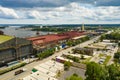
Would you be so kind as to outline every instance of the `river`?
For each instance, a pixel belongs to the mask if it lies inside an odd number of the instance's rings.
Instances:
[[[5,35],[8,35],[22,38],[30,37],[37,36],[36,33],[36,31],[25,30],[23,29],[19,29],[19,27],[13,26],[9,26],[11,27],[7,27],[4,29],[0,29],[1,30],[3,31]],[[39,35],[45,35],[49,33],[52,33],[50,32],[40,32],[42,31],[38,32],[41,34]]]

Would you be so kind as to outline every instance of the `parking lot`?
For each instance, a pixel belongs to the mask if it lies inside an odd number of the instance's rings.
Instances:
[[[69,70],[64,72],[58,79],[60,80],[64,80],[68,77],[69,77],[73,74],[75,73],[82,77],[84,80],[85,78],[85,70],[83,69],[78,68],[74,67],[70,67],[70,69]]]

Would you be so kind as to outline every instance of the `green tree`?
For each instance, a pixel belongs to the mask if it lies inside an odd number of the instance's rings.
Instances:
[[[117,66],[113,64],[111,66],[110,64],[107,68],[107,69],[109,73],[109,80],[120,80],[120,68]]]
[[[80,58],[79,60],[79,57],[75,57],[74,55],[73,60],[75,62],[79,62]]]
[[[102,36],[101,34],[100,41],[101,41],[107,37],[103,34]]]
[[[119,48],[120,46],[120,41],[118,44]]]
[[[66,79],[67,80],[84,80],[76,74],[73,74],[73,75]]]
[[[91,62],[87,64],[87,69],[85,74],[86,76],[86,80],[107,80],[108,74],[106,70],[98,64],[94,62]]]
[[[81,59],[84,59],[84,55],[82,53],[81,55]]]
[[[65,43],[69,46],[72,46],[73,42],[72,41],[68,41]]]
[[[120,60],[120,52],[116,52],[118,53],[115,53],[114,58],[114,60],[117,64]]]
[[[50,49],[46,50],[41,53],[37,54],[38,58],[41,59],[45,58],[52,55],[53,53],[54,55],[55,48]]]
[[[69,61],[65,61],[64,64],[64,70],[69,70],[70,66],[71,66],[71,62]]]

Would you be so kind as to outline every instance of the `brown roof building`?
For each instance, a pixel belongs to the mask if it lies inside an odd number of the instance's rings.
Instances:
[[[56,34],[45,35],[41,36],[33,37],[28,38],[28,40],[32,41],[33,45],[37,46],[41,46],[53,43],[58,43],[59,41],[71,39],[75,37],[81,36],[86,34],[86,32],[82,31],[78,32],[80,31],[70,31],[68,32],[67,32]]]

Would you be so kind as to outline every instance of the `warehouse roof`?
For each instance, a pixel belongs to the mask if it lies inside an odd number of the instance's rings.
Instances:
[[[0,35],[0,43],[2,43],[14,38],[15,37],[4,35]]]
[[[79,36],[81,36],[85,34],[85,32],[81,31],[82,32],[76,31],[70,31],[68,32],[56,34],[53,34],[41,36],[33,37],[27,39],[30,40],[34,43],[32,44],[36,44],[34,45],[42,44],[52,42],[62,40],[73,38]]]

